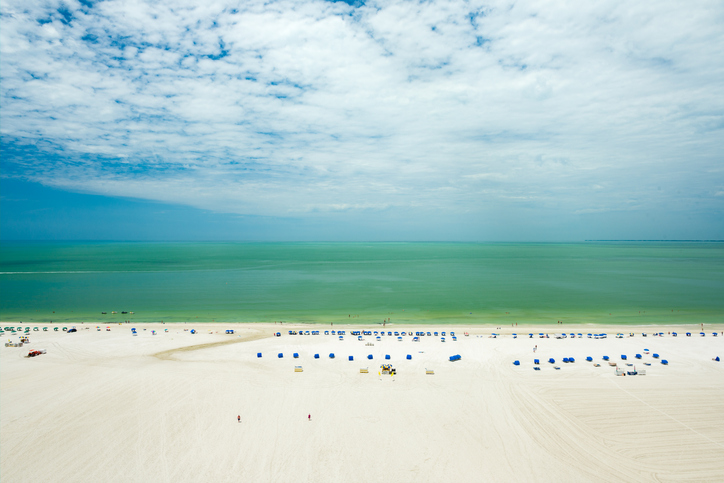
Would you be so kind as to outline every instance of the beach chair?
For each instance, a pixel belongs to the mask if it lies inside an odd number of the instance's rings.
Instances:
[[[297,372],[303,372],[303,367],[301,366],[295,366],[294,370],[295,374]]]
[[[360,373],[366,373],[364,374],[368,373],[368,368],[364,367],[366,368],[360,368]]]
[[[426,369],[426,375],[434,375],[434,370],[430,369]]]
[[[593,366],[596,367],[600,367],[600,364],[598,363],[594,363]]]

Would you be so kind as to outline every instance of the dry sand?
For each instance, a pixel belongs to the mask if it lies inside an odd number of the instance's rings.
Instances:
[[[626,328],[635,338],[613,338],[621,328],[564,326],[566,333],[608,332],[608,340],[511,337],[515,329],[499,330],[489,327],[455,327],[459,340],[424,337],[420,343],[366,337],[363,343],[348,335],[343,342],[332,336],[288,336],[291,326],[214,324],[137,324],[140,334],[132,337],[129,324],[96,331],[94,324],[78,324],[79,333],[31,332],[31,343],[21,348],[0,347],[0,477],[3,482],[40,481],[236,481],[322,482],[513,481],[724,481],[724,362],[711,361],[714,356],[724,357],[724,336],[712,337],[722,326],[706,328],[706,338],[694,327]],[[595,367],[584,359],[590,355],[600,364],[603,354],[620,363],[621,353],[648,375],[618,378],[607,364]],[[671,362],[667,367],[645,354],[646,366],[632,357],[647,348]],[[386,353],[399,372],[395,377],[377,375]],[[678,337],[641,337],[656,330],[680,332]],[[549,327],[516,329],[522,333],[561,330]],[[47,349],[47,355],[25,358],[29,349]],[[543,362],[541,371],[533,371],[534,356]],[[330,330],[330,326],[305,326],[303,330]],[[418,330],[422,328],[396,326],[385,330]],[[555,357],[560,371],[543,361]],[[563,357],[575,357],[575,364],[559,363]],[[447,361],[453,353],[463,356],[457,363]],[[228,327],[237,330],[233,336],[222,333]],[[490,332],[501,332],[501,338],[488,338]],[[303,373],[294,373],[294,365],[303,365]],[[183,329],[200,329],[196,336]],[[271,337],[279,329],[283,337]]]

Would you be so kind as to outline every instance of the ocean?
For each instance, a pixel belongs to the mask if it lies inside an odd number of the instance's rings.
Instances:
[[[720,243],[326,243],[253,243],[1,242],[0,247],[0,320],[46,323],[92,322],[101,324],[129,320],[135,322],[204,322],[219,321],[260,322],[380,323],[387,318],[393,323],[470,324],[555,324],[559,322],[622,324],[711,323],[724,321],[724,244]]]

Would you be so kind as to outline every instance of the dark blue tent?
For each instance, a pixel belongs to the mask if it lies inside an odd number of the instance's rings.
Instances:
[[[349,361],[353,361],[354,359],[354,357],[350,355],[348,358]]]
[[[520,364],[520,361],[518,360],[517,360],[512,363],[517,366],[521,365]]]
[[[603,358],[603,360],[608,361],[609,359],[609,357],[604,355]]]
[[[315,360],[316,359],[319,359],[319,354],[318,353],[314,355]]]
[[[299,358],[299,354],[297,353],[293,353],[293,357],[295,358]]]
[[[689,333],[688,331],[686,334],[687,337],[690,337],[691,335],[690,331]]]
[[[534,364],[540,364],[540,363],[539,359],[534,359]]]
[[[564,357],[562,361],[564,362],[562,363],[568,363],[569,361],[570,360],[566,357]]]
[[[718,355],[714,360],[718,362],[720,361],[720,357]]]
[[[553,358],[549,358],[548,362],[552,364],[556,362],[555,361]]]
[[[659,358],[659,354],[658,353],[654,353],[653,356],[655,358]]]
[[[590,361],[589,362],[593,360],[591,356],[588,356],[586,359],[586,361]]]
[[[672,332],[672,334],[675,338],[678,334],[676,332]]]
[[[258,352],[257,355],[258,358],[261,358],[262,357],[262,353],[260,352]]]
[[[574,363],[575,361],[576,360],[572,357],[569,358],[569,363]]]
[[[329,356],[329,358],[333,358],[331,359],[335,358],[335,357],[334,353],[330,353]]]
[[[621,359],[623,360],[627,360],[627,356],[625,355],[621,355]]]
[[[668,365],[668,361],[664,359],[662,359],[661,362],[664,365]]]
[[[385,355],[385,359],[388,360],[390,360],[390,355]]]
[[[366,357],[371,360],[372,358],[373,360],[373,356],[374,355],[370,354]]]
[[[642,355],[637,353],[635,356],[637,359],[641,359],[642,357]]]
[[[452,361],[457,361],[461,359],[461,356],[459,355],[452,355],[454,356],[450,356],[449,360]]]
[[[278,358],[283,358],[283,353],[278,353]]]
[[[412,357],[409,353],[406,357],[407,360],[411,360],[412,358]]]

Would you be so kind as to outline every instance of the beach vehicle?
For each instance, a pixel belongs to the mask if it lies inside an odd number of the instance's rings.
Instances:
[[[390,364],[382,364],[380,367],[380,371],[382,375],[395,375],[396,373],[396,369]]]

